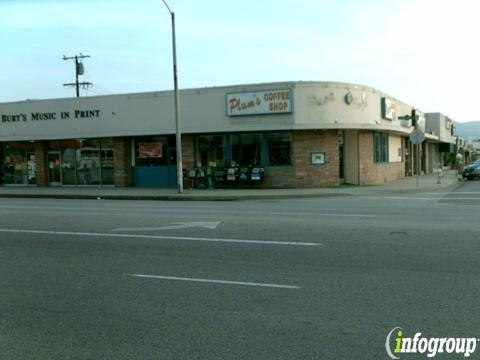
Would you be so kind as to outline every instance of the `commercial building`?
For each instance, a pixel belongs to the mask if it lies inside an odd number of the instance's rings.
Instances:
[[[211,169],[218,173],[229,167],[251,168],[263,167],[264,179],[253,186],[268,187],[310,187],[337,186],[343,182],[354,184],[379,184],[413,174],[415,149],[407,139],[413,128],[411,120],[399,120],[404,115],[410,114],[412,107],[371,87],[351,84],[327,82],[284,82],[181,90],[180,107],[183,161],[187,177],[194,168]],[[174,187],[176,183],[176,160],[173,91],[47,100],[31,100],[0,104],[0,146],[1,182],[5,185],[68,186],[119,186]],[[438,162],[442,130],[426,128],[426,147],[422,153],[425,173],[434,170],[428,163]],[[425,115],[419,111],[419,123],[425,128]]]
[[[426,172],[430,173],[447,163],[448,162],[446,158],[449,154],[455,153],[456,149],[457,138],[454,134],[454,121],[447,116],[441,113],[426,113],[426,133],[437,135],[438,141],[430,141],[423,144],[424,153],[429,161],[426,161],[424,165]],[[452,154],[451,158],[454,157]]]

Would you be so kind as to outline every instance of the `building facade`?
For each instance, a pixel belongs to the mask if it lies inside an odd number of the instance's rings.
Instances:
[[[454,135],[454,121],[449,117],[441,113],[426,113],[426,133],[436,135],[437,141],[428,142],[427,149],[431,161],[427,162],[427,171],[431,172],[438,168],[443,168],[448,162],[448,157],[453,158],[453,155],[456,151],[456,146],[458,142],[458,137]]]
[[[218,172],[230,167],[250,168],[259,166],[265,170],[263,180],[255,185],[261,187],[313,187],[336,186],[343,182],[358,185],[379,184],[413,174],[415,154],[407,139],[413,128],[411,120],[400,120],[401,116],[411,112],[410,106],[371,87],[351,84],[324,82],[284,82],[182,90],[180,94],[180,109],[183,161],[186,178],[192,169],[211,169]],[[47,100],[33,100],[0,104],[0,177],[2,185],[33,186],[113,186],[174,187],[176,182],[175,124],[172,91]],[[422,150],[425,172],[432,170],[426,159],[438,159],[439,132],[427,129],[427,140],[436,146]]]

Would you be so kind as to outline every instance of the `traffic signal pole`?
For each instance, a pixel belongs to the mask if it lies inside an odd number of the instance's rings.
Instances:
[[[416,186],[419,187],[419,183],[420,167],[420,158],[421,160],[420,154],[421,144],[417,144],[417,164],[416,168],[417,172]],[[418,122],[416,116],[416,110],[414,109],[412,109],[411,114],[411,118],[415,123],[415,130],[418,129]]]

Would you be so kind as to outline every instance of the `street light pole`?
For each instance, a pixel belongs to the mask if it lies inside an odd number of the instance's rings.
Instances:
[[[172,31],[172,39],[173,61],[174,90],[175,123],[176,129],[176,152],[177,174],[177,187],[178,193],[183,193],[183,175],[182,154],[181,135],[181,131],[179,115],[179,91],[178,86],[177,65],[176,44],[175,21],[175,15],[168,5],[165,0],[162,1],[171,15]]]

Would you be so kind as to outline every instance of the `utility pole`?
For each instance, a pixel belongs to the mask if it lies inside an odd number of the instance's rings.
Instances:
[[[419,178],[421,166],[420,167],[421,158],[420,154],[421,150],[421,142],[420,142],[418,143],[417,144],[417,160],[416,158],[417,164],[416,168],[417,174],[416,185],[418,188],[419,184]],[[412,123],[415,127],[415,131],[419,129],[418,125],[418,121],[415,108],[414,107],[411,111],[411,115]]]
[[[422,142],[425,140],[425,136],[424,132],[419,127],[419,117],[416,113],[416,109],[412,108],[410,115],[399,116],[398,119],[403,120],[411,120],[411,125],[415,128],[412,132],[409,137],[410,142],[416,146],[416,169],[417,177],[416,182],[417,188],[419,185],[419,177],[421,169],[420,163],[421,159],[420,155]],[[413,157],[412,160],[413,162]]]
[[[178,87],[177,64],[176,43],[175,20],[175,14],[170,8],[165,0],[162,0],[167,9],[171,16],[172,38],[173,67],[174,89],[174,101],[176,136],[176,151],[177,173],[177,187],[178,193],[183,193],[183,171],[182,156],[181,133],[181,129],[179,111],[179,91]]]
[[[85,88],[94,85],[90,82],[79,82],[79,76],[84,74],[84,68],[83,63],[80,61],[85,58],[90,58],[90,56],[88,55],[84,55],[81,53],[77,55],[71,57],[67,57],[63,54],[63,60],[65,61],[70,60],[74,60],[75,66],[75,79],[76,77],[75,83],[67,83],[62,85],[65,86],[75,86],[76,90],[76,97],[80,97],[80,93],[79,89],[81,85]]]

